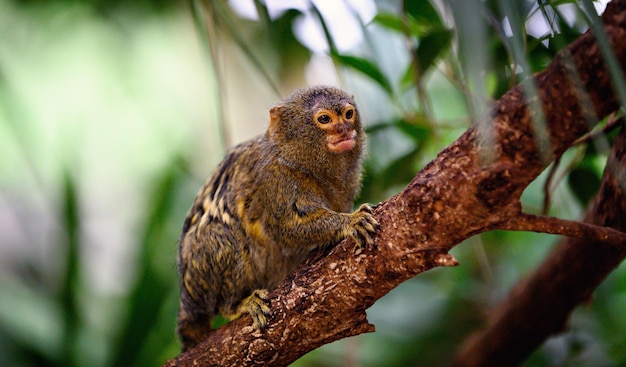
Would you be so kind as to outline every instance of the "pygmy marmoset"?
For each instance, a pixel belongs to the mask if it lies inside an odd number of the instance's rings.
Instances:
[[[371,213],[371,207],[365,204],[351,214],[353,201],[360,187],[365,136],[358,111],[352,97],[339,89],[328,87],[313,87],[294,91],[288,98],[271,108],[269,126],[265,134],[236,146],[230,150],[213,175],[200,190],[184,222],[178,250],[178,266],[181,283],[181,297],[178,315],[177,333],[185,350],[199,343],[210,331],[211,320],[218,314],[232,320],[245,313],[250,314],[257,329],[265,327],[269,310],[267,291],[275,287],[307,257],[311,250],[336,244],[346,237],[352,237],[359,247],[373,245],[377,224]]]

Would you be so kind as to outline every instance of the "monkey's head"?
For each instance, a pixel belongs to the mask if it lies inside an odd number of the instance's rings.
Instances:
[[[275,106],[270,111],[270,123],[268,131],[269,138],[280,146],[282,151],[288,155],[291,160],[306,159],[315,159],[323,163],[330,163],[329,160],[358,160],[362,154],[365,137],[357,108],[352,96],[339,89],[325,86],[318,86],[296,90],[286,99]]]

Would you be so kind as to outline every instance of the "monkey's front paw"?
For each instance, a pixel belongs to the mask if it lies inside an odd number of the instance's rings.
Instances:
[[[251,315],[253,320],[253,326],[258,329],[264,329],[267,325],[267,316],[269,316],[271,310],[269,304],[268,291],[265,289],[257,289],[249,296],[242,301],[238,307],[239,313],[247,313]]]
[[[367,204],[362,204],[352,215],[351,225],[352,229],[350,235],[355,241],[357,245],[357,248],[371,247],[375,246],[374,236],[379,227],[378,223],[372,215],[373,208]]]

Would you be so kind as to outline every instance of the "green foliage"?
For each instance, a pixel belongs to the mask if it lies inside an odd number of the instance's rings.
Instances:
[[[375,63],[367,59],[354,56],[342,55],[335,52],[331,52],[332,57],[341,65],[358,71],[365,75],[378,84],[383,90],[389,94],[393,94],[392,88],[390,83]]]

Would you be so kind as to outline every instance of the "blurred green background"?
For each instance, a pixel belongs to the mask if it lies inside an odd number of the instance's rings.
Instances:
[[[273,0],[155,1],[15,1],[0,0],[0,366],[157,366],[180,351],[174,333],[178,288],[175,262],[177,239],[187,208],[228,147],[264,131],[269,107],[297,87],[312,84],[336,84],[354,93],[369,132],[369,154],[360,201],[379,202],[399,191],[426,162],[489,111],[489,104],[528,75],[545,68],[557,51],[584,32],[605,3],[586,1],[405,1],[399,0],[285,1]],[[367,311],[378,332],[339,341],[307,354],[295,366],[445,366],[464,337],[482,323],[488,310],[506,295],[508,289],[536,266],[559,238],[531,233],[492,232],[472,238],[452,251],[462,265],[455,268],[435,269],[402,284]],[[596,290],[593,302],[575,311],[567,332],[552,338],[526,362],[525,366],[615,366],[626,365],[626,269],[622,265]],[[565,155],[550,186],[550,215],[578,219],[598,185],[611,140],[611,135],[591,145],[575,147]],[[545,173],[524,192],[523,203],[528,212],[541,213],[545,195]]]

